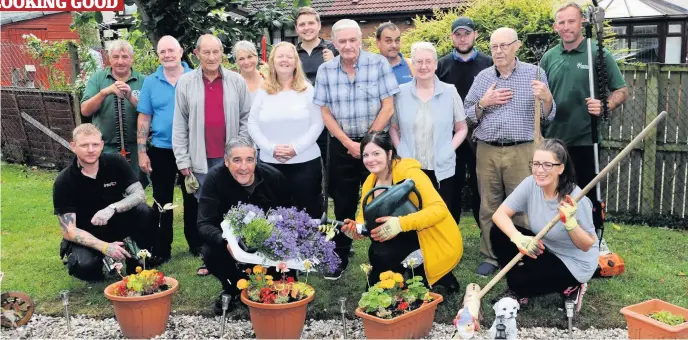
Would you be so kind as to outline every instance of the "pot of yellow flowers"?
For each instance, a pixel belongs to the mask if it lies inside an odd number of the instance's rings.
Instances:
[[[363,293],[355,313],[363,322],[366,338],[371,339],[415,339],[427,336],[432,328],[434,317],[438,304],[444,300],[441,295],[430,292],[422,282],[422,277],[413,275],[410,279],[404,280],[403,274],[387,271],[379,275],[380,281],[372,286],[368,283],[369,288],[367,292]],[[367,275],[372,267],[364,263],[361,268]]]
[[[248,280],[242,279],[237,282],[237,287],[242,290],[240,300],[248,306],[253,329],[258,339],[297,339],[301,337],[308,305],[314,298],[314,288],[307,284],[307,275],[305,282],[297,282],[291,276],[287,278],[285,273],[289,271],[285,262],[281,262],[277,267],[278,271],[282,273],[282,279],[275,281],[272,276],[266,274],[266,269],[260,265],[255,265],[252,270],[247,270],[249,278]],[[310,271],[311,264],[308,260],[304,262],[305,271]]]
[[[105,296],[112,302],[116,318],[124,336],[128,338],[151,338],[162,334],[165,330],[168,321],[171,308],[171,297],[178,289],[178,280],[166,276],[160,271],[153,269],[145,269],[145,259],[152,255],[144,249],[137,254],[143,261],[144,267],[136,267],[136,274],[123,276],[121,280],[106,287],[104,291]],[[121,275],[122,264],[118,263],[114,265],[117,271]]]

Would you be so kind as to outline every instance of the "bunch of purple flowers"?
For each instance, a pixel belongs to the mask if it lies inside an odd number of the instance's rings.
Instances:
[[[293,207],[289,208],[280,207],[269,211],[266,215],[258,206],[241,203],[234,207],[227,213],[226,218],[237,232],[234,234],[239,235],[245,234],[241,229],[251,227],[253,219],[266,219],[273,226],[270,234],[259,249],[262,254],[271,260],[280,261],[288,259],[299,259],[312,261],[319,270],[330,273],[336,271],[341,262],[335,251],[335,241],[328,241],[325,234],[319,231],[319,220],[314,220],[304,211]]]

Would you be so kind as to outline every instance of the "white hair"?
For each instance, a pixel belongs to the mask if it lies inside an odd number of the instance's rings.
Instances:
[[[421,51],[423,51],[430,52],[433,56],[433,57],[436,62],[438,58],[436,49],[432,43],[428,42],[416,42],[412,44],[411,49],[411,58],[412,60],[416,60],[416,54]]]
[[[165,35],[158,40],[158,49],[160,44],[163,40],[169,40],[173,42],[173,46],[178,49],[182,47],[181,46],[178,40],[172,36],[170,35]]]
[[[257,50],[255,44],[249,41],[243,40],[238,42],[237,42],[234,46],[232,50],[232,55],[235,61],[239,58],[238,57],[239,52],[245,52],[251,55],[255,55],[256,56],[258,55]]]
[[[197,40],[195,47],[198,50],[200,50],[200,45],[202,40],[206,35],[215,39],[219,45],[222,50],[223,46],[222,42],[218,37],[211,34],[203,34],[205,35],[201,35]]]
[[[336,36],[337,32],[342,30],[345,29],[356,29],[358,34],[359,38],[362,37],[362,33],[360,27],[356,21],[349,19],[341,19],[334,24],[331,29],[333,37],[336,38]]]
[[[126,50],[132,57],[134,53],[134,50],[132,46],[128,41],[124,40],[116,40],[112,42],[108,45],[107,51],[109,56],[111,56],[114,52],[118,52],[124,50]]]

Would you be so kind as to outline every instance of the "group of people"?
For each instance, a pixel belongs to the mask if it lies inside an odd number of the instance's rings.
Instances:
[[[336,281],[347,267],[352,241],[360,238],[354,224],[363,222],[361,196],[379,186],[413,180],[423,204],[417,212],[404,216],[383,216],[372,229],[369,255],[374,271],[401,270],[401,261],[419,248],[423,256],[422,272],[429,285],[459,289],[452,272],[464,253],[458,223],[463,205],[463,188],[468,185],[473,213],[481,231],[480,251],[484,259],[475,272],[488,277],[520,251],[529,257],[507,274],[508,287],[520,298],[561,291],[588,281],[596,269],[599,252],[593,215],[601,213],[592,194],[577,203],[569,199],[595,176],[590,121],[601,114],[602,103],[588,92],[587,46],[581,32],[584,18],[581,6],[569,2],[556,11],[554,27],[562,41],[546,53],[539,67],[519,60],[516,53],[523,46],[515,30],[503,26],[490,35],[490,56],[474,48],[478,33],[472,19],[461,16],[452,23],[450,35],[455,49],[440,59],[432,42],[414,42],[409,59],[400,53],[401,30],[392,23],[381,24],[375,35],[380,55],[363,50],[361,29],[355,21],[343,18],[332,26],[332,42],[320,38],[320,17],[311,7],[300,8],[296,16],[297,46],[283,41],[272,46],[264,73],[259,72],[255,44],[241,40],[231,50],[240,72],[229,71],[221,65],[224,47],[218,37],[203,34],[194,48],[201,66],[193,71],[182,60],[183,49],[171,35],[161,38],[157,46],[161,66],[147,78],[132,69],[133,49],[123,40],[109,45],[110,67],[90,77],[82,103],[82,114],[93,117],[93,124],[78,125],[73,134],[74,163],[60,173],[54,185],[54,205],[64,236],[62,252],[70,274],[83,279],[101,278],[100,264],[104,255],[120,260],[131,257],[120,241],[129,235],[142,247],[151,247],[158,264],[171,259],[172,212],[157,208],[173,201],[174,185],[181,185],[184,204],[184,229],[190,252],[204,259],[197,275],[213,274],[221,283],[224,293],[237,296],[236,282],[244,275],[232,257],[220,227],[225,212],[240,202],[256,204],[265,210],[279,206],[294,206],[319,219],[323,213],[323,194],[333,198],[335,218],[346,223],[334,240],[341,267],[324,278]],[[629,92],[612,56],[606,51],[604,66],[609,76],[608,103],[610,110],[622,104]],[[563,220],[538,243],[532,237],[557,213]],[[153,188],[154,208],[144,205],[148,176]],[[539,101],[543,131],[536,131],[534,108]],[[540,133],[546,138],[536,145]]]

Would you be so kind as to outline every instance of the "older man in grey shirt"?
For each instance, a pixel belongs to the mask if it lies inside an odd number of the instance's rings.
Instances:
[[[496,260],[490,239],[490,231],[493,227],[492,216],[502,202],[529,174],[528,161],[532,158],[534,134],[534,113],[535,99],[540,100],[543,107],[543,118],[550,120],[554,118],[556,109],[547,82],[545,73],[540,68],[541,80],[537,80],[538,67],[531,64],[521,62],[515,57],[521,45],[515,30],[504,27],[496,30],[491,36],[490,47],[495,65],[482,71],[476,77],[464,101],[467,117],[477,125],[473,137],[477,142],[477,158],[476,171],[481,199],[480,216],[481,237],[480,251],[484,259],[477,269],[477,275],[488,276],[498,269]],[[522,226],[527,226],[526,220],[521,217],[516,219],[516,223]]]
[[[223,46],[218,38],[207,33],[198,39],[194,52],[200,60],[201,66],[197,71],[187,73],[180,77],[176,86],[172,144],[177,166],[182,174],[187,177],[193,174],[198,180],[199,188],[195,194],[198,199],[205,175],[212,166],[222,163],[225,148],[231,138],[239,135],[248,137],[247,122],[251,104],[250,94],[247,85],[240,75],[221,66]]]

